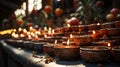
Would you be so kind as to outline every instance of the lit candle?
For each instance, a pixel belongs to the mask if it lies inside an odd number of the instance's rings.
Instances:
[[[47,38],[47,35],[45,33],[44,38]]]
[[[19,27],[18,32],[21,32],[22,30],[22,28],[20,28]]]
[[[70,38],[73,38],[72,34],[70,34]]]
[[[68,39],[67,41],[67,45],[69,45],[70,41]]]
[[[16,34],[12,37],[17,38],[19,38],[19,36],[20,35]]]
[[[92,32],[93,34],[92,35],[93,39],[98,39],[98,36],[94,30]]]
[[[97,23],[97,25],[100,25],[100,23]]]
[[[47,31],[47,27],[44,27],[44,31]]]
[[[93,30],[92,33],[95,34],[97,33]]]
[[[107,45],[109,48],[110,50],[111,48],[111,44],[109,42]]]
[[[27,34],[27,30],[25,29],[23,29],[23,33],[26,35]]]
[[[70,24],[67,24],[68,27],[70,27]]]
[[[70,42],[68,38],[67,42],[67,46],[64,47],[66,48],[70,48],[70,44],[69,46]]]
[[[20,34],[20,37],[25,37],[25,35],[24,34]]]
[[[54,28],[53,30],[52,28],[52,34],[56,33],[55,32]]]
[[[55,40],[55,44],[57,44],[57,40]]]

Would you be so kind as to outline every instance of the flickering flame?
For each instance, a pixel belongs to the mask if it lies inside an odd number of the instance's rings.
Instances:
[[[91,32],[94,34],[96,34],[96,32],[94,31]]]
[[[27,30],[25,29],[23,29],[23,33],[27,33]]]
[[[44,27],[44,31],[47,31],[47,27]]]
[[[22,31],[22,28],[19,28],[18,30],[19,32]]]
[[[48,30],[48,34],[51,34],[51,30]]]
[[[50,26],[48,30],[52,30],[52,28]]]
[[[15,32],[14,32],[11,34],[12,38],[15,34]]]
[[[112,46],[110,45],[112,44],[108,43],[108,47]]]
[[[68,27],[70,27],[70,24],[67,24]]]
[[[53,28],[52,31],[53,35],[55,32],[55,30]]]
[[[45,33],[44,37],[47,38],[47,35]]]
[[[97,25],[100,25],[100,23],[97,23]]]
[[[30,32],[27,32],[27,35],[30,35]]]
[[[33,28],[32,25],[29,29],[30,30],[34,29]]]
[[[35,38],[38,38],[37,34],[36,36],[35,34]]]
[[[38,31],[36,31],[35,34],[39,35],[42,34]]]
[[[16,32],[16,29],[13,29],[13,32]]]
[[[70,42],[68,41],[70,40],[67,40],[67,44],[68,46]]]
[[[30,34],[34,37],[35,37],[35,35],[32,31]]]
[[[24,34],[20,34],[20,37],[25,37],[25,35]]]
[[[16,34],[12,36],[15,38],[18,38],[19,36],[20,35]]]
[[[70,38],[73,38],[73,36],[74,35],[70,34]]]
[[[57,40],[55,40],[55,44],[57,44]]]
[[[28,35],[28,38],[31,39],[32,39],[31,35]]]

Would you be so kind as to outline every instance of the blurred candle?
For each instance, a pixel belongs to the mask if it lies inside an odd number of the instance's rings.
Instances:
[[[70,24],[67,24],[68,27],[70,27]]]

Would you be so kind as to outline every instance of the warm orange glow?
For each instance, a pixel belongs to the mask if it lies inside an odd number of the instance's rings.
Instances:
[[[70,38],[73,38],[72,34],[70,34]]]
[[[32,25],[29,29],[29,30],[33,29]]]
[[[25,37],[25,35],[24,34],[20,34],[20,37]]]
[[[112,44],[108,43],[108,47],[112,46],[110,45]]]
[[[35,38],[38,38],[37,34],[36,36],[35,34]]]
[[[48,30],[50,30],[51,32],[52,28],[50,26]]]
[[[34,37],[35,35],[32,31],[30,34]]]
[[[41,34],[40,31],[36,31],[35,34],[40,35]]]
[[[23,29],[23,33],[27,33],[27,30],[25,29]]]
[[[10,29],[8,30],[0,31],[0,35],[11,34],[13,32],[14,32],[15,29]]]
[[[67,24],[68,27],[70,27],[70,24]]]
[[[19,28],[18,31],[21,32],[22,30],[22,28]]]
[[[32,39],[31,35],[28,35],[28,39]]]
[[[47,35],[45,33],[44,37],[47,38]]]
[[[95,34],[97,33],[93,30],[92,33]]]
[[[48,30],[48,34],[51,34],[51,30]]]
[[[19,38],[19,36],[20,35],[16,34],[12,36],[15,38]]]
[[[44,31],[47,31],[47,27],[44,27]]]
[[[97,25],[100,25],[100,23],[97,23]]]
[[[67,41],[67,45],[69,45],[70,41],[68,39]]]
[[[55,44],[57,44],[57,40],[55,40]]]
[[[53,35],[55,32],[55,30],[53,28],[52,31]]]

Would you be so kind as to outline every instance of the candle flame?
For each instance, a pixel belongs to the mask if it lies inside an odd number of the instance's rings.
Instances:
[[[47,35],[45,33],[44,37],[47,38]]]
[[[42,34],[38,31],[36,31],[35,34],[39,35]]]
[[[73,38],[72,34],[70,34],[70,38]]]
[[[70,24],[67,24],[68,27],[70,27]]]
[[[30,35],[30,32],[27,32],[27,35]]]
[[[31,35],[28,35],[28,38],[31,39],[32,39]]]
[[[68,38],[67,43],[68,46],[70,42]]]
[[[34,37],[35,37],[35,35],[32,31],[30,34]]]
[[[16,29],[13,29],[13,32],[16,32]]]
[[[48,34],[51,34],[51,30],[48,30]]]
[[[53,28],[52,31],[53,35],[55,32],[55,30]]]
[[[109,48],[111,45],[109,42],[108,44]]]
[[[18,31],[22,31],[22,28],[18,28]]]
[[[35,34],[35,38],[38,38],[37,34],[36,36]]]
[[[52,30],[51,26],[50,28],[49,26],[49,30]]]
[[[94,34],[96,34],[96,32],[94,31],[91,32]]]
[[[100,25],[100,23],[97,23],[97,25]]]
[[[34,29],[33,28],[32,25],[29,29],[30,30]]]
[[[57,40],[55,40],[55,44],[57,44]]]
[[[15,34],[15,32],[14,32],[11,34],[12,38]]]
[[[20,37],[25,37],[25,35],[24,34],[20,34]]]
[[[47,29],[47,27],[44,27],[45,32]]]
[[[12,36],[15,38],[18,38],[19,36],[20,35],[16,34]]]
[[[22,32],[27,33],[27,30],[25,29],[22,30],[24,31]]]

